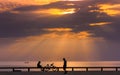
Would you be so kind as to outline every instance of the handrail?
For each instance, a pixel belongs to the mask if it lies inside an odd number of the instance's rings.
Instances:
[[[104,71],[104,69],[114,69],[114,71],[119,71],[120,67],[68,67],[65,69],[71,69],[71,71],[77,71],[74,69],[85,69],[85,71],[90,71],[90,69],[100,69],[100,71]],[[32,68],[33,69],[40,69],[36,67],[0,67],[0,71],[2,69],[7,69],[5,70],[10,69],[14,71],[17,69],[21,69],[19,70],[23,69],[27,69],[27,72],[30,72]],[[62,69],[63,69],[63,67],[57,67],[55,68]],[[43,66],[43,68],[44,68],[44,67]]]

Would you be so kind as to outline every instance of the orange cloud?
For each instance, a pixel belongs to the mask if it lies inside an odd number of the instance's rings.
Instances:
[[[70,28],[45,28],[42,30],[46,31],[59,32],[68,32],[74,30]]]
[[[101,9],[98,11],[103,12],[109,15],[110,16],[115,16],[120,15],[120,11],[119,7],[120,9],[120,4],[100,4],[97,6]]]
[[[111,22],[97,22],[99,23],[94,23],[88,24],[91,26],[102,26],[107,25],[113,23]]]

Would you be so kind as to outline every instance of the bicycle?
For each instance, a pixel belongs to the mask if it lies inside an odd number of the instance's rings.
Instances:
[[[59,71],[59,67],[58,69],[55,65],[54,67],[54,63],[50,64],[51,65],[47,64],[44,68],[44,71],[47,72],[51,71],[55,72]]]

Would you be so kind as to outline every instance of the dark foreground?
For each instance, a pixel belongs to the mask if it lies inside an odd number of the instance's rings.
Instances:
[[[106,71],[102,72],[98,72],[94,71],[88,72],[81,72],[75,71],[77,72],[69,72],[66,74],[63,73],[65,72],[0,72],[0,75],[120,75],[120,72],[111,72],[113,71],[109,72],[111,71],[107,72]]]

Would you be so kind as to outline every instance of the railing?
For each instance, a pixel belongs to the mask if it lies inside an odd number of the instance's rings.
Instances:
[[[79,69],[80,72],[80,69],[84,69],[84,71],[90,71],[92,70],[90,69],[95,69],[91,71],[93,71],[96,69],[100,69],[96,71],[102,71],[100,72],[107,71],[104,69],[112,69],[113,72],[114,71],[120,71],[120,67],[69,67],[65,68],[70,70],[68,71],[79,71],[75,69]],[[27,72],[33,72],[33,69],[36,69],[37,70],[41,68],[33,67],[0,67],[0,71],[3,70],[12,70],[9,72],[22,72],[23,69],[27,70]],[[58,68],[58,71],[64,71],[60,69],[63,69],[63,67],[55,67]],[[111,70],[107,70],[110,71],[111,71]]]

